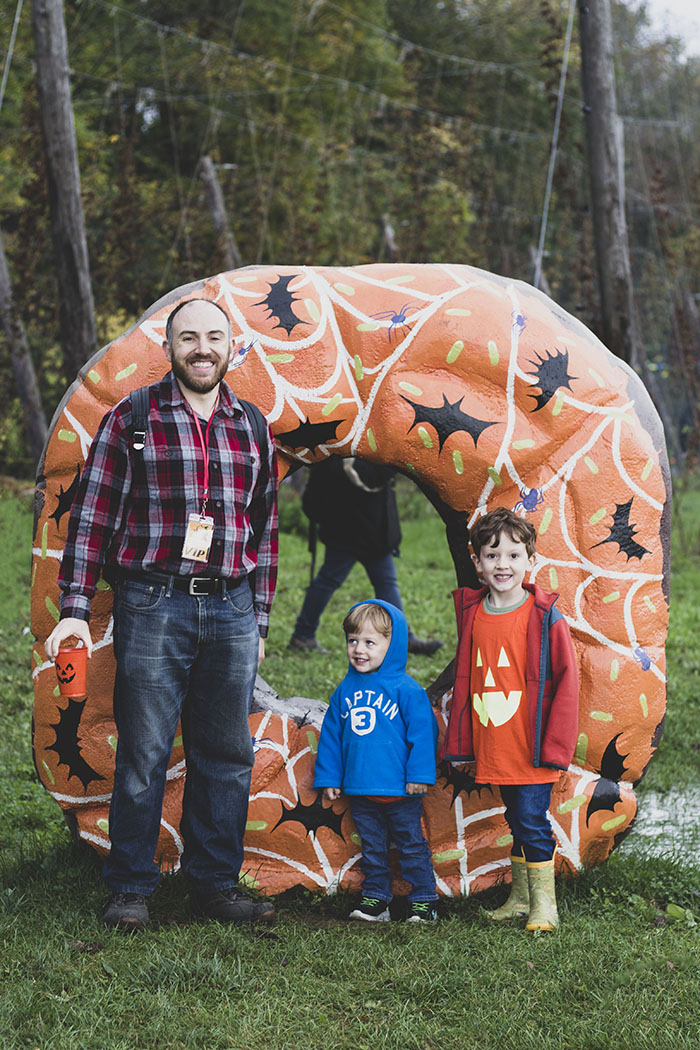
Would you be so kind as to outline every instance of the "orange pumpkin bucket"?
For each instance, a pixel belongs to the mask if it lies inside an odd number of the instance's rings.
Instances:
[[[55,660],[55,669],[60,695],[64,697],[86,697],[87,661],[87,650],[84,646],[79,648],[67,648],[59,650]]]

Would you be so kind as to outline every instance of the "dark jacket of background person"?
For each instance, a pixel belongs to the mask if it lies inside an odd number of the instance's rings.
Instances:
[[[349,551],[360,560],[376,558],[389,553],[397,553],[401,540],[401,532],[393,482],[394,470],[356,458],[343,459],[332,455],[325,461],[312,467],[302,501],[304,512],[318,527],[319,538],[325,544]]]

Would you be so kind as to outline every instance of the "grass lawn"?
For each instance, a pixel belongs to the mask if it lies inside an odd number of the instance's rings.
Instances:
[[[699,1042],[700,869],[648,855],[615,854],[607,864],[559,887],[562,924],[556,934],[527,936],[521,929],[493,927],[479,911],[502,897],[501,891],[441,905],[442,922],[427,929],[396,922],[379,929],[346,922],[350,900],[290,893],[277,900],[278,922],[267,930],[191,924],[181,877],[167,878],[153,901],[153,924],[145,935],[127,937],[103,929],[97,915],[105,894],[92,853],[72,845],[59,810],[35,779],[30,749],[31,691],[28,591],[31,506],[13,494],[0,493],[1,564],[4,589],[0,620],[0,1050],[297,1050],[415,1050],[697,1050]],[[700,502],[692,492],[683,499],[684,529],[675,552],[669,663],[669,710],[666,733],[642,788],[697,787],[700,744],[700,564],[696,531]],[[346,669],[339,626],[349,603],[368,592],[362,571],[356,569],[325,615],[319,639],[332,652],[326,660],[289,654],[285,648],[308,576],[308,553],[300,535],[282,536],[282,572],[264,675],[281,695],[325,696]],[[402,493],[405,537],[398,571],[407,612],[416,633],[444,638],[449,653],[455,637],[449,598],[454,578],[440,526],[427,506],[415,517],[413,497]],[[426,685],[441,670],[446,658],[412,660],[408,668]]]

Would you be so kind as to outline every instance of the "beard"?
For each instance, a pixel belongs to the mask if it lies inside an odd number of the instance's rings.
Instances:
[[[230,358],[230,354],[219,362],[213,373],[206,376],[200,376],[189,364],[189,358],[184,360],[173,356],[171,360],[171,368],[176,378],[188,389],[199,394],[204,394],[208,393],[218,386],[223,379],[227,371]],[[202,360],[201,357],[193,355],[191,361]],[[209,360],[217,360],[212,358],[205,358]]]

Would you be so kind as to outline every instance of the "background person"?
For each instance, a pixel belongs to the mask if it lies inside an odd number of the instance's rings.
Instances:
[[[318,526],[319,536],[325,546],[325,556],[321,568],[308,587],[288,647],[293,650],[323,651],[316,638],[320,618],[334,593],[344,583],[355,564],[360,561],[367,574],[376,596],[403,611],[394,559],[399,551],[401,532],[393,484],[393,469],[359,459],[331,456],[326,460],[312,467],[302,500],[303,509],[312,523]],[[408,627],[408,652],[421,655],[433,655],[444,643],[435,639],[419,639]]]

